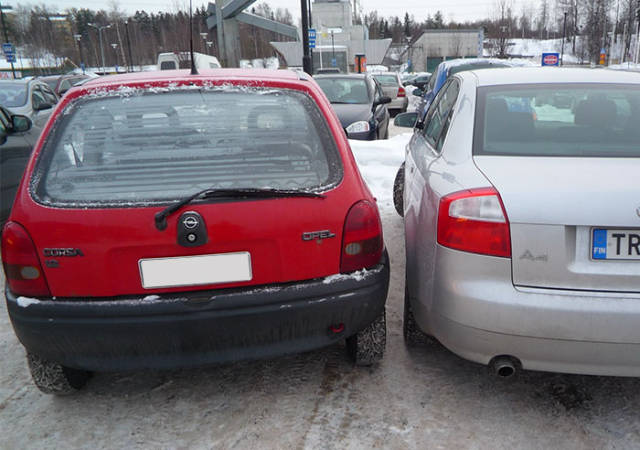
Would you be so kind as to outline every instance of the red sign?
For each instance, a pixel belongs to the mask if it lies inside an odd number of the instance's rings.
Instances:
[[[558,63],[558,58],[556,55],[552,54],[544,56],[543,61],[544,65],[557,65]]]

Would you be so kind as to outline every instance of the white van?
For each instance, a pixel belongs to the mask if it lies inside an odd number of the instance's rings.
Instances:
[[[190,69],[190,52],[169,52],[167,53],[160,53],[158,56],[157,66],[158,70]],[[200,69],[221,68],[221,64],[216,57],[200,53],[194,52],[194,57],[196,69]]]

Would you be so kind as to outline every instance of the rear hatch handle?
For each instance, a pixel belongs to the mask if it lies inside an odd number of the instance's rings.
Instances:
[[[300,197],[320,199],[326,198],[325,195],[309,191],[276,189],[272,188],[250,188],[228,189],[216,189],[208,188],[195,193],[178,201],[155,214],[155,225],[157,229],[161,231],[167,228],[167,217],[171,215],[184,206],[199,198],[271,198]]]

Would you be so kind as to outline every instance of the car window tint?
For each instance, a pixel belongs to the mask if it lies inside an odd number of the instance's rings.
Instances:
[[[331,103],[344,104],[366,104],[370,102],[370,99],[366,82],[364,78],[343,78],[316,78],[317,82]]]
[[[23,106],[27,103],[28,95],[28,89],[26,83],[14,82],[0,82],[0,103],[2,106],[10,108]]]
[[[441,150],[451,117],[453,111],[453,107],[457,98],[459,90],[459,84],[457,80],[450,80],[441,90],[432,105],[429,109],[423,132],[426,139],[433,147],[437,151]]]
[[[383,86],[398,86],[398,81],[395,75],[391,74],[387,74],[383,75],[374,75],[374,78]]]
[[[270,188],[320,191],[336,184],[342,178],[342,167],[336,146],[323,115],[309,96],[292,90],[234,89],[226,87],[197,90],[175,89],[168,92],[117,95],[100,98],[87,98],[72,103],[57,119],[55,133],[48,138],[35,178],[40,180],[36,194],[45,203],[76,205],[96,203],[139,203],[173,200],[207,188]]]
[[[505,86],[479,89],[476,110],[476,122],[474,140],[474,154],[541,156],[590,156],[595,157],[618,156],[640,156],[640,85],[582,84],[557,84]]]

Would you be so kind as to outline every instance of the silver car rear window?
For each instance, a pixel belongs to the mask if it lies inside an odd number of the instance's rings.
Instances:
[[[36,199],[42,203],[75,207],[152,203],[171,201],[207,188],[266,188],[323,191],[339,183],[342,177],[342,166],[338,150],[324,118],[314,101],[304,93],[285,89],[236,88],[227,86],[220,88],[123,89],[119,92],[85,97],[70,105],[58,118],[43,148],[32,181],[31,189]]]
[[[581,157],[639,157],[640,151],[640,85],[575,84],[557,84],[502,86],[479,88],[474,133],[474,154],[481,155],[537,156]]]

